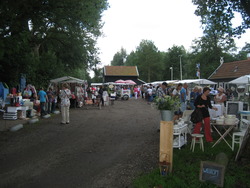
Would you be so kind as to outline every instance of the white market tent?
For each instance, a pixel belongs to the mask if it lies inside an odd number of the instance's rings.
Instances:
[[[104,84],[102,83],[91,83],[91,86],[102,86]]]
[[[203,85],[214,85],[218,84],[215,82],[209,81],[211,80],[203,79],[188,79],[184,80],[180,80],[174,83],[177,83],[175,84],[182,83],[186,83],[191,84],[191,83]]]
[[[250,84],[250,75],[245,75],[243,76],[242,76],[227,83],[232,84]]]
[[[87,81],[83,80],[69,76],[65,76],[63,77],[62,77],[50,80],[51,83],[76,83],[83,84]]]
[[[167,80],[165,81],[157,81],[149,83],[146,84],[150,85],[149,84],[155,85],[162,84],[164,82],[166,82],[168,84],[177,82],[179,80]]]

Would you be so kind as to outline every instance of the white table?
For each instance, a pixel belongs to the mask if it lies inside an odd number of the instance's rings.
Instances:
[[[232,147],[225,138],[225,137],[229,135],[232,139],[232,135],[230,135],[231,130],[235,127],[237,126],[238,122],[237,123],[229,125],[225,124],[221,125],[215,123],[211,123],[211,124],[215,130],[220,136],[220,138],[213,144],[212,148],[218,144],[221,140],[224,140],[227,145],[232,149]],[[224,133],[218,129],[219,127],[224,128],[222,129],[226,131]]]
[[[21,112],[21,118],[26,118],[26,111],[30,108],[27,106],[23,106],[15,107],[9,106],[11,107],[7,107],[7,113],[18,113],[16,112],[20,110]]]
[[[173,144],[173,148],[178,148],[180,149],[183,145],[187,143],[187,135],[188,129],[187,124],[182,124],[184,125],[174,125],[173,132],[174,137],[177,137],[174,140]]]

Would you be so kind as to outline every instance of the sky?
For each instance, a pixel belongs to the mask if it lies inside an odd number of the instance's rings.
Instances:
[[[123,48],[127,50],[127,55],[138,46],[143,39],[153,41],[158,50],[162,51],[166,51],[174,45],[178,46],[183,45],[187,51],[189,50],[193,40],[202,36],[202,31],[199,17],[194,14],[196,7],[192,4],[192,0],[109,0],[110,8],[103,13],[102,19],[104,23],[102,30],[103,36],[98,39],[97,46],[100,50],[100,56],[101,63],[100,67],[106,65],[110,65],[114,55]],[[244,46],[246,41],[250,42],[250,29],[241,38],[240,40],[236,40],[236,45],[240,48]],[[241,21],[240,16],[232,23],[236,25]]]

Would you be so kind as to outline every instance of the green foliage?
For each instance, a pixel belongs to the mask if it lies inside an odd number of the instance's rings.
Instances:
[[[193,4],[198,6],[195,12],[196,15],[201,17],[201,21],[203,30],[203,35],[201,38],[194,40],[194,44],[192,48],[193,51],[191,52],[192,60],[190,57],[190,65],[194,68],[196,63],[200,63],[201,67],[201,77],[206,78],[210,76],[213,72],[220,64],[220,57],[224,57],[224,62],[229,62],[233,61],[238,57],[234,58],[229,52],[235,52],[236,50],[234,39],[234,37],[239,36],[249,27],[250,20],[250,16],[246,14],[246,13],[241,3],[242,1],[232,1],[228,0],[222,1],[209,0],[205,1],[197,0],[192,0]],[[232,20],[235,16],[235,12],[241,13],[243,21],[241,25],[234,28],[233,29]]]
[[[93,69],[94,73],[94,79],[93,77],[91,81],[95,83],[102,83],[103,81],[103,69],[101,68],[95,68],[97,69]]]
[[[182,70],[184,70],[185,64],[186,66],[186,61],[187,57],[186,55],[186,51],[184,47],[185,46],[179,46],[173,45],[173,47],[169,48],[165,55],[164,60],[164,72],[165,72],[164,76],[164,80],[169,80],[171,79],[171,75],[165,73],[169,73],[170,67],[173,67],[173,80],[181,79],[180,78],[180,59],[181,57],[182,65]],[[183,78],[187,78],[187,75],[184,73],[187,71],[183,71],[184,74],[183,73]],[[187,70],[186,68],[185,70]]]
[[[172,173],[165,176],[161,176],[158,167],[150,173],[141,175],[139,178],[135,179],[133,183],[133,187],[138,188],[150,188],[161,185],[164,188],[195,188],[199,187],[204,188],[214,188],[218,186],[208,183],[203,183],[199,181],[200,165],[201,161],[215,161],[216,155],[223,151],[227,156],[229,158],[229,162],[226,168],[225,174],[224,185],[225,188],[238,187],[250,187],[250,181],[248,176],[250,168],[248,164],[240,164],[234,161],[234,158],[237,152],[237,147],[234,152],[228,147],[226,143],[221,141],[219,144],[212,148],[211,143],[204,143],[205,150],[203,153],[197,145],[194,152],[190,151],[190,143],[186,146],[182,147],[182,150],[176,149],[173,150],[173,169]],[[215,139],[219,139],[217,135]],[[228,142],[231,139],[229,136]]]
[[[180,99],[175,97],[171,97],[171,96],[166,95],[162,97],[155,97],[154,102],[155,107],[159,110],[166,110],[175,111],[179,109],[180,105]]]
[[[245,60],[247,58],[247,54],[250,53],[250,43],[245,43],[245,45],[239,52],[236,56],[236,60]]]
[[[139,45],[136,49],[136,51],[132,51],[127,57],[125,65],[128,66],[128,65],[132,65],[137,66],[139,71],[140,79],[144,80],[148,82],[155,80],[160,80],[162,77],[162,73],[161,75],[162,69],[162,56],[160,52],[159,52],[157,48],[152,41],[146,40],[142,40]]]
[[[127,53],[125,49],[123,48],[121,48],[121,50],[115,54],[112,61],[111,62],[111,66],[124,66],[127,55]]]
[[[198,6],[195,12],[196,15],[201,17],[201,22],[204,26],[209,28],[212,24],[213,25],[215,34],[216,33],[220,33],[227,34],[228,37],[234,36],[238,36],[243,33],[250,27],[250,13],[245,11],[247,10],[249,11],[249,1],[243,0],[242,1],[238,0],[234,1],[230,0],[225,0],[221,1],[217,0],[205,0],[207,1],[199,0],[192,0],[193,4]],[[241,25],[234,28],[232,28],[232,20],[234,17],[235,12],[239,12],[241,14],[243,21]]]
[[[21,73],[26,74],[28,81],[35,85],[47,84],[48,80],[61,76],[70,75],[79,75],[80,69],[84,69],[82,76],[88,77],[85,70],[94,66],[97,61],[95,61],[97,50],[95,46],[97,37],[101,34],[100,30],[102,26],[101,19],[102,12],[107,9],[108,4],[106,0],[63,0],[59,1],[51,0],[28,0],[12,1],[4,0],[0,2],[0,57],[1,71],[0,69],[1,80],[9,83],[13,80],[18,81]]]

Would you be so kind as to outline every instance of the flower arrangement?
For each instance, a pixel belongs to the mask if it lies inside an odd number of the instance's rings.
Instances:
[[[180,99],[177,97],[173,97],[166,95],[167,96],[160,97],[156,97],[154,100],[154,107],[155,105],[156,109],[161,110],[166,110],[175,111],[179,109],[180,105]]]

